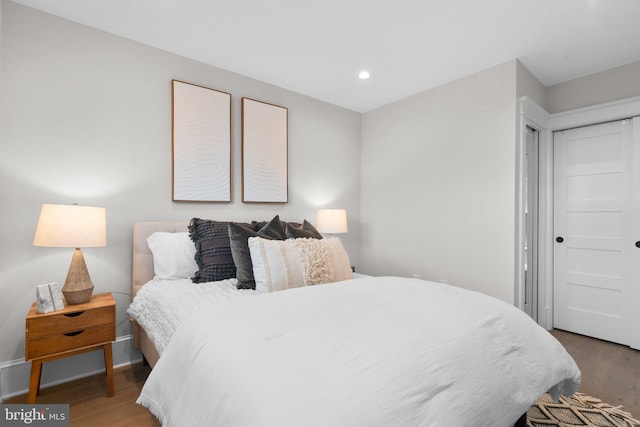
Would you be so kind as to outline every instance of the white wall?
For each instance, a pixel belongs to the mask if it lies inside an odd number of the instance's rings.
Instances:
[[[640,62],[633,63],[554,85],[545,88],[546,105],[538,104],[551,113],[555,113],[599,104],[640,95]]]
[[[141,220],[189,219],[194,216],[225,220],[269,219],[279,213],[284,220],[314,220],[317,207],[338,207],[348,209],[350,231],[343,239],[354,264],[359,264],[360,122],[359,114],[232,73],[215,68],[2,0],[0,107],[0,237],[0,321],[0,363],[24,358],[24,318],[34,298],[36,285],[52,281],[64,282],[73,251],[31,246],[41,203],[75,203],[107,207],[108,245],[103,248],[88,248],[83,251],[97,292],[113,292],[118,306],[118,335],[127,335],[131,329],[125,311],[130,301],[132,224]],[[232,93],[233,200],[232,204],[176,203],[171,202],[171,116],[170,81],[175,78]],[[289,204],[242,204],[241,199],[241,96],[247,96],[289,108]]]
[[[522,96],[528,96],[537,104],[542,108],[546,108],[546,89],[542,84],[518,59],[516,62],[516,84],[517,96],[518,100]]]
[[[427,279],[437,281],[441,280],[489,294],[510,302],[514,301],[515,184],[516,92],[516,64],[514,60],[364,114],[362,125],[362,232],[361,263],[366,273],[407,276],[418,274]]]
[[[0,48],[1,50],[2,42],[2,19],[3,1],[5,0],[0,0]],[[0,57],[0,73],[3,72],[2,71],[1,54]],[[1,78],[1,74],[0,75],[0,79]],[[2,95],[1,91],[0,94],[1,95]]]

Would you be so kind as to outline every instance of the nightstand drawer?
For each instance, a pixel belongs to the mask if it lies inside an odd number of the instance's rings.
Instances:
[[[55,335],[65,333],[71,331],[75,331],[97,325],[115,323],[115,310],[113,306],[107,306],[89,310],[81,310],[56,314],[28,319],[27,324],[27,335],[28,339],[33,339],[51,335]]]
[[[83,329],[79,329],[62,334],[51,335],[36,339],[27,340],[27,351],[26,358],[30,359],[47,356],[71,350],[76,350],[85,347],[115,341],[115,325],[113,323],[95,326]]]

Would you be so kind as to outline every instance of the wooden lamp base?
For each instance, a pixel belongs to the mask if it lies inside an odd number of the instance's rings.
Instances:
[[[68,272],[62,291],[67,304],[80,304],[90,301],[94,286],[89,275],[83,255],[80,248],[75,248],[71,263]]]

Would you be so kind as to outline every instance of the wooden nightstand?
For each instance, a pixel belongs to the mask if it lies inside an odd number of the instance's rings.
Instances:
[[[113,374],[112,343],[116,338],[116,328],[115,301],[110,293],[95,295],[87,303],[72,305],[65,305],[64,309],[44,314],[37,313],[35,302],[32,306],[26,318],[25,360],[32,362],[30,380],[28,403],[33,404],[39,391],[43,363],[58,359],[90,351],[103,349],[104,355],[109,397],[115,395]]]

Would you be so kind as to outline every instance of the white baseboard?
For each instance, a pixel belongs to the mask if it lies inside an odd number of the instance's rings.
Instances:
[[[41,388],[45,388],[54,385],[100,373],[105,371],[103,351],[94,351],[49,362],[43,364]],[[23,360],[15,360],[7,362],[0,363],[0,401],[14,396],[28,393],[31,363]],[[142,352],[133,348],[133,335],[119,336],[112,346],[114,367],[123,366],[142,361]]]

